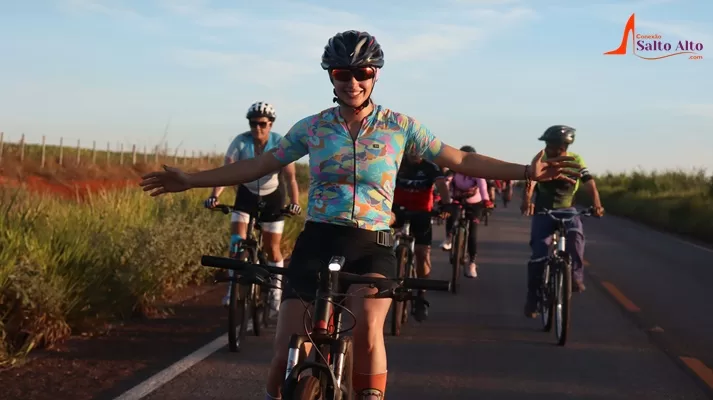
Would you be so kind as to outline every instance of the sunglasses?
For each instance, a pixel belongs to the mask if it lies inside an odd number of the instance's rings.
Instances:
[[[268,124],[268,122],[266,121],[251,121],[253,120],[249,121],[249,126],[252,128],[258,127],[259,126],[261,128],[266,128]]]
[[[376,73],[376,69],[369,67],[361,67],[363,68],[345,69],[334,69],[330,70],[330,75],[334,80],[344,82],[350,81],[353,78],[360,82],[374,78]]]

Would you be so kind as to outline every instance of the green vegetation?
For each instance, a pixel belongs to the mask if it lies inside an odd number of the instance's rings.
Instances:
[[[648,224],[659,229],[684,235],[713,244],[713,178],[702,171],[691,173],[680,171],[666,171],[664,172],[637,172],[625,174],[614,174],[610,173],[596,177],[597,186],[600,192],[603,205],[609,213],[626,217]],[[586,194],[580,192],[583,203],[589,204]]]
[[[205,282],[214,275],[212,270],[199,265],[201,254],[224,254],[227,247],[229,218],[220,212],[209,212],[202,207],[202,202],[208,195],[208,189],[152,198],[134,186],[123,189],[93,193],[80,202],[28,191],[23,188],[0,188],[0,366],[11,365],[34,348],[53,345],[73,334],[97,331],[104,323],[153,313],[160,303],[178,290],[192,284]],[[282,248],[288,256],[304,221],[303,215],[287,219]],[[221,197],[222,203],[231,204],[234,191],[228,190]],[[301,187],[305,187],[305,166],[301,165]],[[301,201],[307,200],[303,191]]]

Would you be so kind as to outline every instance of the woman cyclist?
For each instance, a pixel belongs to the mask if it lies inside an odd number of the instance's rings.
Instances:
[[[539,180],[572,179],[560,173],[565,167],[578,166],[563,156],[545,161],[541,152],[527,165],[514,164],[458,150],[441,142],[428,128],[412,118],[376,104],[370,98],[385,58],[380,45],[370,33],[351,30],[337,34],[329,40],[323,51],[321,66],[326,72],[333,86],[335,106],[298,121],[282,139],[276,151],[214,169],[188,174],[176,168],[164,166],[163,170],[144,175],[141,186],[153,196],[202,187],[230,186],[248,182],[308,155],[311,177],[306,223],[296,242],[288,269],[292,272],[284,286],[274,345],[274,353],[267,379],[266,399],[279,399],[285,372],[290,335],[304,332],[303,316],[305,310],[295,291],[308,301],[317,288],[317,270],[335,254],[345,257],[344,271],[370,276],[396,277],[396,263],[389,232],[395,177],[407,148],[440,165],[468,175],[491,178]],[[391,299],[364,299],[357,295],[351,298],[350,309],[354,313],[356,325],[352,333],[354,346],[353,385],[358,400],[381,400],[386,389],[387,368],[383,326],[391,304]],[[376,293],[366,285],[353,285],[348,292]]]
[[[475,261],[477,254],[477,234],[478,220],[484,208],[492,208],[493,204],[489,196],[485,179],[481,178],[475,178],[456,172],[450,180],[449,185],[451,192],[451,197],[456,204],[461,197],[460,202],[467,204],[471,208],[476,219],[470,225],[470,230],[468,234],[467,252],[469,263],[468,267],[464,272],[465,276],[471,278],[477,277],[477,267]],[[459,215],[457,212],[451,212],[446,224],[446,229],[447,237],[441,246],[443,250],[450,250],[452,246],[452,229]],[[475,149],[471,146],[466,145],[460,148],[461,151],[469,153],[476,153]]]

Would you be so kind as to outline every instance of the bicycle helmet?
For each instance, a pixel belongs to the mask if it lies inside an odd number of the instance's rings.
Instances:
[[[461,152],[462,151],[470,153],[477,153],[475,149],[471,146],[467,145],[465,145],[460,148]]]
[[[341,68],[349,69],[353,68],[372,67],[377,69],[374,79],[378,77],[378,69],[382,68],[384,64],[384,55],[380,45],[377,41],[375,37],[366,32],[352,30],[348,30],[337,34],[330,39],[324,49],[321,64],[322,69],[329,70]],[[368,107],[371,102],[371,92],[363,103],[357,107],[351,107],[339,99],[334,89],[333,91],[334,95],[333,102],[348,108],[352,108],[355,114]]]
[[[321,67],[325,70],[340,68],[346,68],[369,67],[382,68],[384,64],[384,55],[380,45],[376,40],[376,38],[367,32],[362,32],[353,30],[349,30],[338,34],[329,39],[322,56]]]
[[[275,122],[276,116],[275,109],[271,104],[263,102],[257,102],[251,105],[247,113],[246,118],[264,117],[268,118],[271,122]]]
[[[575,139],[575,135],[576,129],[565,125],[553,125],[546,130],[538,140],[544,141],[548,143],[562,144],[569,145],[573,143]]]

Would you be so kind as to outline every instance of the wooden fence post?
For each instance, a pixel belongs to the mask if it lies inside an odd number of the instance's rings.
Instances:
[[[25,135],[23,132],[21,136],[20,149],[20,162],[22,162],[24,161],[25,143]]]
[[[62,166],[63,164],[63,137],[60,137],[59,152],[59,165]]]
[[[46,140],[46,136],[44,135],[42,136],[41,151],[41,168],[43,168],[45,167],[46,157],[46,146],[45,144]]]
[[[120,154],[120,165],[123,165],[124,154],[123,147],[123,143],[120,143],[120,150],[119,148]]]
[[[106,165],[109,166],[110,164],[110,158],[111,152],[110,147],[110,143],[108,140],[107,144],[106,161]]]
[[[92,149],[92,164],[95,165],[96,165],[96,142],[97,141],[93,140]]]
[[[136,146],[134,143],[132,146],[132,165],[135,165],[136,163]]]
[[[78,139],[77,142],[77,152],[76,161],[76,165],[80,165],[81,161],[81,150],[80,139]]]
[[[3,153],[4,136],[4,132],[0,132],[0,161],[2,161]]]

